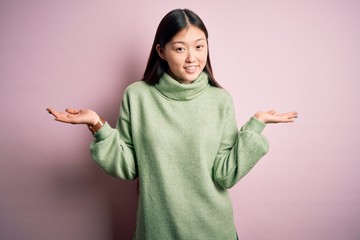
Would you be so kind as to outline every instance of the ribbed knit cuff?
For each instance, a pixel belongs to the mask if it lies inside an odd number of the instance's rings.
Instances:
[[[253,117],[252,116],[246,124],[245,129],[246,130],[260,134],[263,130],[265,128],[266,124],[259,120]]]
[[[95,139],[99,140],[100,141],[105,139],[112,133],[113,129],[106,121],[104,125],[104,126],[99,129],[94,135]]]

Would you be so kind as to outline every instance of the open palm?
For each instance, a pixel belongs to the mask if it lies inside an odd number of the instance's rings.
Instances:
[[[55,120],[58,121],[66,123],[75,124],[88,124],[92,125],[96,124],[99,120],[99,117],[97,113],[91,110],[87,109],[80,109],[66,108],[64,112],[59,112],[52,108],[47,108],[46,110],[55,117]]]
[[[298,117],[298,113],[297,112],[279,113],[278,113],[274,110],[269,110],[271,111],[262,112],[258,112],[253,116],[266,124],[271,123],[287,123],[294,122],[294,120]]]

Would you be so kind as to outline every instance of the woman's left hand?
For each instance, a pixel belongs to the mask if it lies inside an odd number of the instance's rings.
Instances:
[[[272,110],[264,112],[259,111],[253,116],[260,121],[264,122],[265,124],[272,123],[289,123],[294,122],[294,120],[298,117],[298,113],[297,112],[279,113],[278,114],[275,110]]]

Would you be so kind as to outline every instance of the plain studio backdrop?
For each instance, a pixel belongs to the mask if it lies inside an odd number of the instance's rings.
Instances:
[[[359,152],[360,94],[360,2],[353,0],[296,0],[180,1],[159,1],[81,0],[63,1],[31,0],[0,0],[0,117],[1,121],[0,164],[0,239],[7,240],[84,240],[101,240],[131,239],[135,226],[137,198],[137,183],[115,179],[104,174],[91,158],[88,147],[93,137],[85,126],[74,126],[54,122],[44,108],[51,106],[62,110],[67,107],[92,108],[115,126],[122,94],[126,86],[142,78],[157,25],[165,14],[176,7],[193,9],[204,21],[210,33],[209,46],[215,77],[233,95],[239,127],[258,110],[299,111],[299,117],[295,124],[267,126],[264,132],[270,143],[270,151],[240,183],[230,190],[240,240],[360,240],[360,161]]]

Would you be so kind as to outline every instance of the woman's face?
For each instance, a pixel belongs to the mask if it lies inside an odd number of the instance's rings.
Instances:
[[[167,73],[181,83],[190,83],[197,79],[199,75],[203,70],[206,64],[208,49],[206,37],[204,32],[198,28],[191,25],[189,27],[184,29],[178,33],[166,44],[164,48],[161,48],[160,45],[157,45],[157,51],[159,55],[163,60],[167,61],[169,68],[169,73]]]

